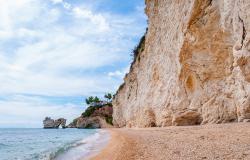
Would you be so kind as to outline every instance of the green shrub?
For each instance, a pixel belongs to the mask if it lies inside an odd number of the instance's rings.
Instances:
[[[93,102],[97,103],[101,101],[100,100],[96,95],[93,101]]]
[[[107,99],[108,102],[111,102],[113,97],[114,96],[110,93],[108,93],[104,95],[104,98]]]
[[[77,118],[73,120],[73,124],[76,125],[78,120]]]
[[[140,53],[144,51],[145,43],[145,34],[140,40],[139,44],[136,46],[135,47],[133,50],[133,54],[135,60],[136,58],[139,54]]]
[[[91,106],[89,107],[85,110],[86,111],[82,113],[83,118],[84,117],[88,117],[92,115],[97,108],[98,107]]]
[[[105,117],[106,122],[109,124],[113,125],[112,120],[113,122],[113,117],[112,116],[110,117]]]
[[[88,105],[92,103],[96,103],[100,102],[100,100],[96,95],[95,97],[91,96],[85,99],[86,104],[88,104]]]
[[[141,38],[138,45],[136,46],[135,47],[132,52],[133,54],[132,53],[133,59],[132,65],[136,60],[136,58],[137,58],[139,54],[143,52],[145,48],[145,40],[147,32],[148,29],[147,28],[145,34]]]
[[[87,129],[94,129],[93,125],[91,124],[86,124],[88,125],[84,128]]]

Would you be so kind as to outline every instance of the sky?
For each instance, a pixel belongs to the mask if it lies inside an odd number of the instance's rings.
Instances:
[[[128,0],[124,1],[112,0],[5,0],[0,0],[0,113],[0,128],[31,128],[42,127],[42,120],[47,116],[54,118],[58,118],[62,117],[66,118],[68,123],[82,113],[86,109],[85,98],[89,96],[96,95],[101,97],[105,93],[109,92],[114,93],[123,80],[124,75],[128,70],[132,60],[131,51],[144,33],[146,28],[147,19],[144,13],[144,0]]]

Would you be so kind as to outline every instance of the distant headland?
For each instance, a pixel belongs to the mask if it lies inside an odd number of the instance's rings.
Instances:
[[[45,117],[43,121],[43,128],[46,129],[56,129],[60,128],[60,125],[63,129],[68,128],[86,128],[90,129],[99,128],[112,128],[113,126],[112,120],[113,120],[112,114],[113,114],[112,100],[113,96],[113,95],[109,93],[105,95],[104,96],[105,100],[102,100],[96,96],[95,97],[91,96],[89,97],[85,100],[88,107],[79,117],[75,118],[72,122],[67,125],[66,124],[67,120],[63,118],[55,119],[55,120],[49,117]]]

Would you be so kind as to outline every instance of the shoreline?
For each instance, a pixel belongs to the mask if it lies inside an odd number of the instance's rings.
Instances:
[[[94,156],[95,156],[103,150],[110,140],[111,136],[107,130],[97,130],[93,132],[95,133],[93,134],[92,134],[83,138],[83,139],[78,140],[69,145],[69,147],[65,149],[65,151],[55,156],[54,160],[69,160],[67,159],[75,160],[79,160],[79,159],[83,160],[87,160]]]
[[[163,128],[144,128],[130,129],[126,128],[116,129],[104,129],[109,132],[112,137],[104,149],[95,156],[89,159],[92,160],[162,160],[171,159],[175,160],[182,159],[244,159],[250,159],[250,123],[231,123],[227,124],[218,124],[199,126],[174,126]]]
[[[109,132],[111,137],[110,140],[103,150],[96,155],[90,158],[90,160],[102,160],[123,159],[125,160],[125,157],[122,156],[121,153],[124,153],[124,149],[134,146],[134,144],[132,140],[123,133],[123,130],[127,130],[125,129],[104,129],[107,130]],[[129,153],[124,154],[127,156],[129,155],[131,151],[129,151]]]
[[[96,156],[97,155],[106,147],[110,140],[112,138],[110,133],[105,129],[101,129],[96,131],[95,135],[93,135],[89,137],[87,137],[82,140],[83,144],[82,146],[84,150],[85,151],[84,156],[82,156],[81,160],[88,160],[92,157]]]

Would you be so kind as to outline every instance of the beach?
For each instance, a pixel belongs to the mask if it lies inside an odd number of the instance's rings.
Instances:
[[[93,160],[180,160],[193,159],[202,160],[207,159],[212,160],[217,159],[230,160],[235,159],[250,160],[250,123],[232,123],[230,124],[218,124],[198,126],[174,126],[163,128],[154,128],[132,129],[123,128],[119,129],[108,129],[111,135],[111,139],[106,147],[96,156],[90,159]]]

